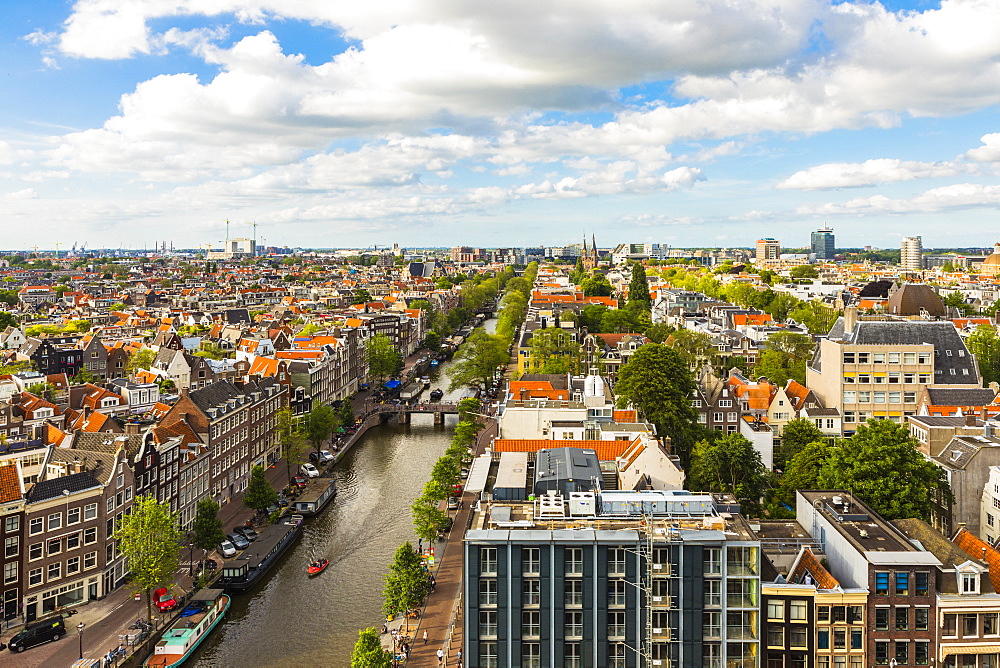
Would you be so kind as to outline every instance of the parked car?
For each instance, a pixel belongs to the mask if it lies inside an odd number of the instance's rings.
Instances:
[[[335,457],[329,450],[324,450],[317,452],[311,452],[309,458],[313,463],[324,464],[334,461]]]
[[[239,550],[243,550],[250,546],[250,541],[242,535],[234,531],[226,534],[228,539]]]
[[[300,472],[311,478],[319,477],[320,474],[318,470],[313,464],[309,463],[303,463],[300,468]]]
[[[295,475],[292,480],[294,485],[300,488],[304,488],[307,481],[305,477],[301,475]]]
[[[66,631],[62,616],[52,617],[27,623],[24,629],[13,636],[8,645],[11,651],[19,653],[30,647],[49,641],[54,641],[65,635]]]
[[[161,587],[153,592],[153,602],[159,612],[166,612],[172,610],[177,607],[177,601],[171,592],[166,588]]]
[[[245,538],[251,542],[255,541],[260,535],[251,527],[243,526],[235,527],[234,531]]]
[[[217,550],[221,556],[228,559],[236,555],[237,551],[234,545],[228,540],[224,540],[219,546]]]
[[[447,502],[447,508],[450,510],[457,509],[459,506],[459,499],[456,497],[448,497]]]

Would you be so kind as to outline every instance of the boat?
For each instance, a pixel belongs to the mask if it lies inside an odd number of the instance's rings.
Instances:
[[[430,400],[435,402],[440,400],[443,397],[444,393],[440,388],[435,388],[437,389],[432,390],[429,396]]]
[[[308,481],[302,492],[292,503],[292,507],[295,512],[305,516],[318,514],[336,495],[337,489],[335,480],[331,478],[316,478]]]
[[[194,595],[175,621],[163,634],[154,647],[154,652],[143,665],[147,668],[173,668],[180,665],[191,656],[206,636],[216,627],[230,607],[231,598],[220,589],[202,589]]]
[[[217,582],[228,593],[245,593],[259,583],[284,553],[299,537],[302,531],[302,515],[291,515],[284,523],[273,525],[262,530],[257,540],[238,557],[224,562],[221,576]]]
[[[430,386],[431,382],[431,380],[429,376],[422,376],[421,378],[421,382],[425,388]]]
[[[432,368],[436,368],[439,364],[439,360],[435,358],[431,360],[430,365]]]
[[[321,559],[311,563],[307,568],[307,572],[309,576],[314,576],[322,573],[329,564],[331,560],[327,559]]]

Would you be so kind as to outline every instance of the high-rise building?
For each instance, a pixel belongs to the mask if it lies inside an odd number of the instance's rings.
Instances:
[[[780,242],[772,238],[766,238],[756,241],[756,252],[755,257],[756,261],[777,261],[780,253]]]
[[[904,237],[901,244],[901,254],[900,263],[903,269],[914,271],[919,271],[923,268],[922,263],[922,241],[920,236]]]
[[[835,240],[832,228],[823,228],[815,231],[811,235],[811,253],[814,254],[817,260],[832,260],[835,256]]]

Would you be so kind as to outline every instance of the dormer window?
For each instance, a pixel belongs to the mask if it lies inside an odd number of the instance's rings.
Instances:
[[[960,592],[966,595],[975,594],[979,594],[979,577],[978,573],[960,573]]]

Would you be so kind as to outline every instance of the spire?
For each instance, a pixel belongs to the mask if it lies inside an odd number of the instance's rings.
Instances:
[[[586,256],[587,252],[587,245],[585,235],[584,233],[583,240],[583,255]]]

